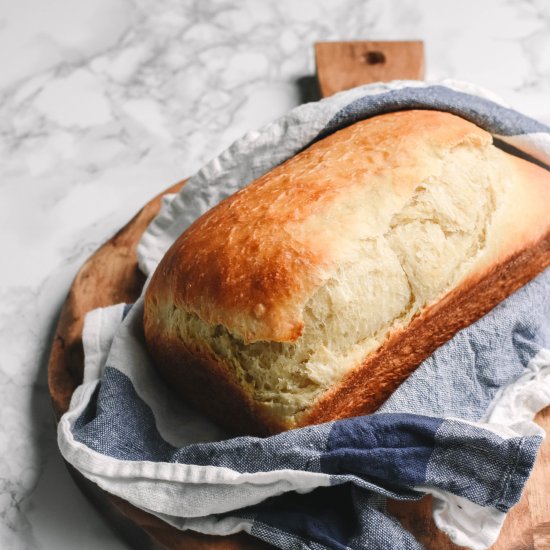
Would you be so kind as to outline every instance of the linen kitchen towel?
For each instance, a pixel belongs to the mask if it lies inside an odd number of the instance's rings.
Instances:
[[[532,420],[536,412],[550,403],[550,273],[549,269],[440,348],[417,369],[375,414],[285,432],[268,438],[229,438],[216,426],[180,402],[157,376],[144,347],[142,324],[143,299],[130,306],[120,305],[93,311],[87,316],[84,330],[85,364],[84,382],[74,393],[71,406],[58,425],[58,443],[65,459],[102,488],[159,517],[178,528],[223,535],[243,530],[279,548],[351,549],[421,548],[419,542],[385,511],[385,498],[410,500],[433,494],[435,523],[458,544],[477,549],[488,548],[497,537],[508,510],[519,500],[544,434]],[[356,121],[387,112],[406,109],[437,109],[460,115],[493,134],[496,145],[546,167],[550,164],[550,128],[509,108],[490,93],[472,85],[454,81],[434,83],[399,81],[360,87],[296,109],[261,130],[248,133],[191,178],[179,194],[166,197],[160,213],[144,234],[138,250],[141,268],[149,276],[175,238],[199,216],[226,197],[318,139]]]

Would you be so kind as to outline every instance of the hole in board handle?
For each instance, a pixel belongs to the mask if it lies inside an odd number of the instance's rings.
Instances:
[[[370,65],[383,64],[386,60],[384,53],[380,51],[370,51],[362,55],[362,61],[367,64]]]

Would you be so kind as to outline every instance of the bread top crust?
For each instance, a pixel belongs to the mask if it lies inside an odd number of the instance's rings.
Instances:
[[[316,143],[225,200],[200,218],[180,236],[163,259],[152,279],[146,293],[146,316],[155,311],[155,304],[168,304],[196,314],[206,323],[222,325],[246,342],[265,340],[280,342],[295,342],[303,332],[303,306],[342,262],[353,261],[357,242],[375,238],[387,231],[395,214],[401,211],[421,184],[443,172],[443,160],[448,152],[461,146],[483,150],[493,143],[490,134],[459,117],[444,112],[412,110],[382,115],[354,124]],[[479,261],[478,269],[504,255],[510,254],[530,240],[534,240],[546,231],[549,224],[544,197],[550,200],[550,175],[544,170],[524,161],[499,152],[503,170],[524,183],[510,186],[514,201],[497,210],[492,222],[500,231],[493,231],[485,244],[487,251]],[[505,238],[497,236],[504,231]]]

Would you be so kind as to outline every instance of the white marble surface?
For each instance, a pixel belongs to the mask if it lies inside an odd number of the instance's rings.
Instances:
[[[46,381],[46,363],[55,320],[71,280],[84,259],[154,194],[193,172],[242,133],[279,116],[309,96],[298,84],[313,73],[312,43],[317,40],[374,39],[424,39],[427,47],[427,76],[431,79],[451,77],[469,80],[492,89],[517,108],[550,124],[550,2],[543,0],[465,0],[458,2],[435,0],[98,0],[0,0],[0,242],[3,255],[0,277],[0,548],[113,550],[127,547],[113,535],[72,483],[58,455]]]

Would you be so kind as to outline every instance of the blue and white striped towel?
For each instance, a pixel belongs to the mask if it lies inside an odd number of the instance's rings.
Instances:
[[[265,439],[249,437],[227,439],[221,430],[177,400],[158,378],[143,347],[141,298],[132,307],[123,305],[93,311],[87,316],[84,331],[85,365],[84,383],[74,393],[69,411],[60,419],[58,440],[64,458],[102,488],[178,527],[217,535],[245,531],[280,548],[381,548],[420,548],[420,544],[385,512],[385,497],[414,500],[429,492],[434,496],[434,519],[457,544],[485,549],[496,539],[507,511],[517,502],[534,462],[544,432],[531,420],[536,412],[550,403],[550,273],[549,269],[474,324],[458,334],[423,363],[376,414],[295,430]],[[161,212],[143,236],[138,252],[142,269],[149,275],[173,240],[200,215],[232,193],[319,138],[356,121],[381,113],[410,108],[435,109],[456,113],[491,132],[499,145],[544,165],[550,165],[550,128],[510,109],[487,92],[469,84],[447,81],[435,84],[405,81],[359,87],[316,103],[303,105],[261,130],[248,133],[195,175],[178,195],[165,199]]]

